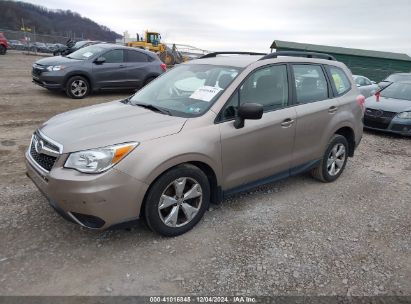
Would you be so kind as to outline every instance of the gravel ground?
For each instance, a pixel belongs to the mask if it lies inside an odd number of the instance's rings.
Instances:
[[[218,206],[213,206],[196,228],[186,234],[176,238],[165,238],[155,235],[140,223],[128,230],[90,231],[65,221],[53,211],[25,174],[23,154],[33,130],[42,122],[56,114],[71,109],[128,96],[129,92],[97,94],[80,101],[68,99],[61,94],[51,93],[30,83],[30,66],[37,57],[10,52],[0,59],[0,295],[195,295],[376,295],[411,295],[411,139],[366,132],[354,158],[350,159],[343,175],[334,183],[322,184],[304,174],[231,197]]]

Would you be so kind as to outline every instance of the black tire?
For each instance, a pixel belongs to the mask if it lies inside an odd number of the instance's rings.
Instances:
[[[331,139],[324,154],[319,166],[315,168],[311,171],[311,175],[315,178],[325,183],[335,181],[343,172],[347,162],[348,156],[348,142],[346,138],[341,135],[335,134]],[[340,156],[336,158],[336,157],[331,155],[333,150],[337,147],[341,147],[341,144],[344,148],[344,157]],[[329,159],[331,164],[334,162],[334,170],[337,166],[336,161],[338,160],[341,165],[337,173],[335,174],[330,174],[331,169],[328,165]],[[333,157],[334,161],[328,158]]]
[[[0,45],[0,55],[5,55],[7,50],[5,46],[4,45]]]
[[[150,188],[145,199],[144,210],[145,219],[149,228],[153,231],[164,236],[170,237],[180,235],[190,230],[200,221],[208,207],[210,200],[210,186],[206,175],[198,167],[188,164],[182,164],[166,172],[158,178]],[[169,187],[173,187],[173,181],[185,179],[192,181],[195,181],[201,188],[201,202],[198,206],[198,211],[187,223],[179,227],[178,226],[172,227],[166,225],[162,215],[160,215],[162,211],[166,211],[165,215],[168,213],[167,209],[160,210],[160,201],[163,194]],[[172,210],[172,208],[177,208],[177,216],[184,219],[188,218],[182,207],[177,203],[173,205],[170,205],[168,210]],[[186,182],[185,182],[183,192],[192,187]]]
[[[75,99],[81,99],[85,97],[89,94],[91,88],[89,83],[86,78],[85,78],[81,76],[74,76],[69,79],[66,84],[66,92],[67,96],[72,98]]]

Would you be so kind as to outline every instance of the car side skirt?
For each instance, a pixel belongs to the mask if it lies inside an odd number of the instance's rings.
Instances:
[[[287,178],[291,176],[297,175],[301,173],[309,171],[314,168],[319,166],[321,162],[321,159],[317,159],[303,164],[282,172],[275,174],[271,176],[248,183],[231,189],[225,190],[220,189],[221,193],[218,197],[222,199],[221,200],[225,198],[234,194],[244,192],[254,188]]]

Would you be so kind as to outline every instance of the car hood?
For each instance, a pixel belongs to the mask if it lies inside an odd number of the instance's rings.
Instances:
[[[55,57],[50,57],[41,59],[37,61],[36,60],[36,64],[48,66],[52,65],[69,64],[75,64],[83,62],[83,60],[79,60],[67,58],[68,57],[58,56],[53,56]]]
[[[182,128],[187,119],[179,117],[169,116],[136,106],[125,104],[119,101],[106,103],[78,109],[63,113],[55,116],[43,124],[40,128],[41,132],[55,141],[63,145],[63,153],[71,152],[107,146],[115,144],[133,141],[141,142],[178,133]]]
[[[365,102],[365,107],[375,109],[392,112],[398,112],[396,113],[407,111],[411,111],[411,101],[407,100],[396,99],[390,98],[386,98],[381,96],[377,102],[375,96],[370,96],[372,97],[367,98]]]

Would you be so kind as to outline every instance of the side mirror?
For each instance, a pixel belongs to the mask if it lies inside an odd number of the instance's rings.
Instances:
[[[374,81],[371,81],[372,84],[378,84]]]
[[[244,122],[246,119],[255,120],[261,119],[263,114],[263,107],[261,104],[255,103],[246,103],[241,105],[238,109],[236,119],[234,123],[234,127],[237,129],[244,127]]]
[[[356,84],[357,87],[361,87],[361,85],[360,84]]]
[[[101,56],[96,59],[94,61],[95,64],[102,64],[107,60],[103,57]]]

